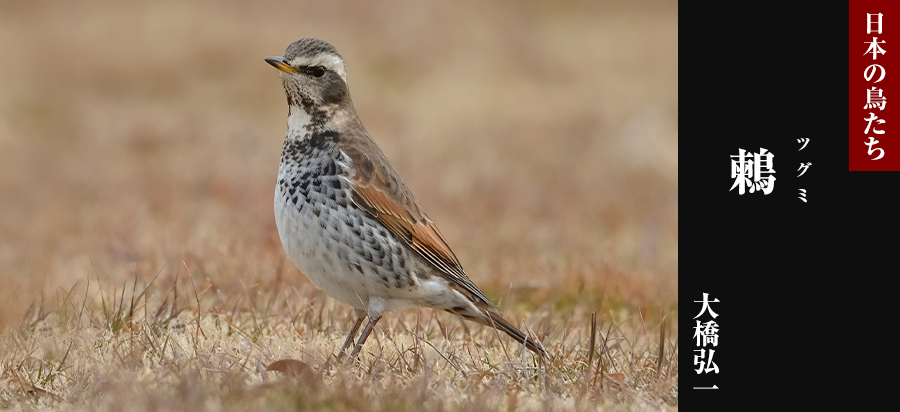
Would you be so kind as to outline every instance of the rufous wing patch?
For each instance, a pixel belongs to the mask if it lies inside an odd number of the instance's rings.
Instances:
[[[391,199],[383,192],[379,190],[374,186],[362,187],[357,186],[353,193],[353,200],[365,210],[371,213],[374,217],[394,234],[402,239],[414,250],[443,271],[457,274],[462,272],[461,264],[438,231],[435,225],[426,217],[415,219],[410,212]]]
[[[403,182],[398,176],[393,176],[389,170],[360,152],[347,153],[354,165],[359,165],[350,179],[354,184],[352,188],[352,199],[359,207],[368,212],[377,220],[418,254],[432,264],[450,281],[461,286],[493,307],[493,302],[482,293],[466,275],[459,261],[446,242],[437,227],[424,213]]]

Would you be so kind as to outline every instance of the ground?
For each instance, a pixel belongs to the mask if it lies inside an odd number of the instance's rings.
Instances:
[[[0,178],[0,407],[20,409],[113,410],[522,410],[677,409],[678,152],[677,2],[455,3],[441,7],[413,1],[346,2],[95,2],[8,1],[0,9]],[[316,290],[285,256],[275,228],[272,203],[287,106],[276,71],[262,60],[302,37],[318,37],[335,45],[347,61],[350,90],[360,117],[445,236],[468,273],[514,324],[532,331],[552,354],[543,364],[509,338],[482,326],[423,308],[385,315],[354,365],[337,364],[331,359],[352,324],[352,311]]]

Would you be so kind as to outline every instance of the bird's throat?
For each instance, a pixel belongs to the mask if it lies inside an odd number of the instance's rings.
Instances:
[[[311,134],[318,129],[323,129],[327,120],[320,117],[322,116],[315,116],[307,112],[303,107],[297,106],[290,106],[287,124],[287,136],[290,138],[302,138]]]

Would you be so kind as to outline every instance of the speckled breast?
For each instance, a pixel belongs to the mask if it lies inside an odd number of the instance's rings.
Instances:
[[[408,251],[392,235],[352,201],[349,183],[340,176],[346,174],[337,143],[339,136],[332,132],[322,132],[300,139],[285,139],[275,194],[275,216],[279,234],[286,253],[315,286],[337,300],[360,309],[367,308],[369,295],[380,296],[397,293],[400,289],[415,288],[415,280],[408,272]]]

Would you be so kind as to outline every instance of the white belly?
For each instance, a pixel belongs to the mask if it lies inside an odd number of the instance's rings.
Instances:
[[[336,299],[355,308],[367,309],[369,295],[364,278],[359,272],[353,271],[348,262],[341,258],[347,251],[341,252],[342,246],[335,240],[336,228],[327,225],[323,228],[319,219],[313,213],[311,204],[305,204],[302,210],[276,190],[275,201],[275,219],[281,241],[288,256],[311,282],[315,287]],[[320,216],[325,216],[328,212],[320,210]]]

